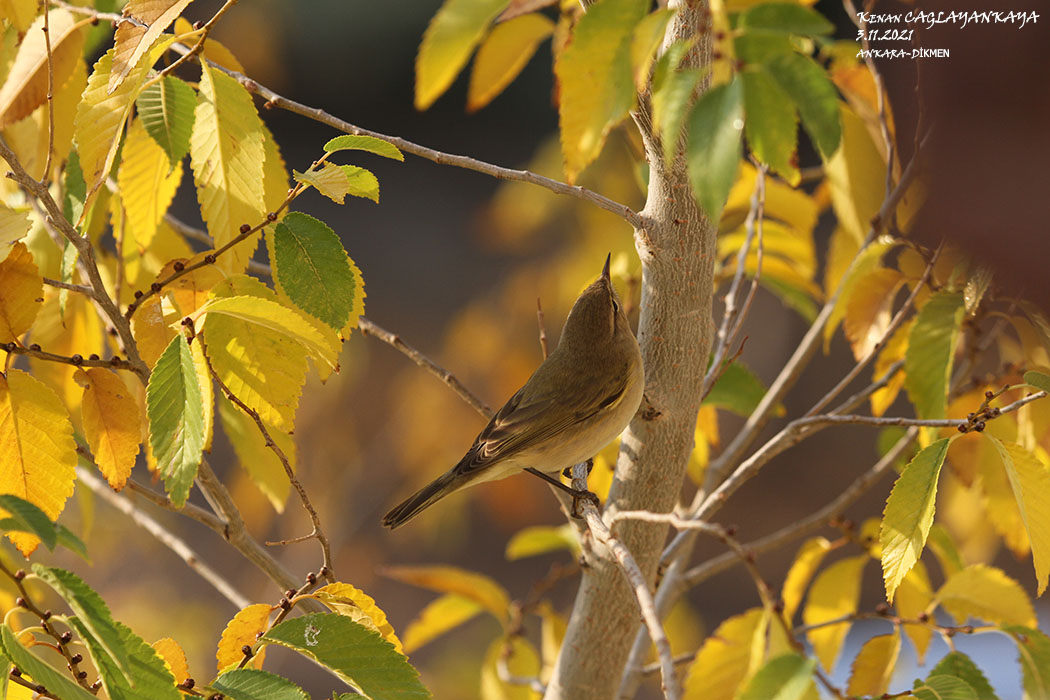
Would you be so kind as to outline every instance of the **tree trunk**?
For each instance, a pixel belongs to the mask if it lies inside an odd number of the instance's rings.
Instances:
[[[682,147],[672,167],[665,167],[661,142],[652,133],[647,103],[644,95],[635,118],[643,137],[650,174],[647,200],[642,216],[646,226],[634,234],[642,266],[642,295],[638,334],[646,375],[646,401],[622,438],[619,459],[606,510],[606,521],[615,511],[640,509],[660,513],[670,512],[677,502],[691,449],[701,390],[714,330],[711,318],[717,228],[705,218],[692,196]],[[544,700],[609,700],[615,696],[640,619],[637,602],[611,554],[596,547],[588,554],[566,636]],[[631,551],[652,587],[668,526],[634,521],[620,524],[615,533]],[[669,27],[664,46],[696,33],[706,13],[706,3],[670,3],[681,7]],[[703,32],[685,62],[697,67],[708,66],[711,54],[710,32]]]

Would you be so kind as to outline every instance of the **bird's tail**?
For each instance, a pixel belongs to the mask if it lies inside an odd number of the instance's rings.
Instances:
[[[402,525],[417,515],[423,510],[460,488],[463,484],[457,483],[454,474],[446,473],[418,491],[388,512],[382,519],[382,524],[392,530]]]

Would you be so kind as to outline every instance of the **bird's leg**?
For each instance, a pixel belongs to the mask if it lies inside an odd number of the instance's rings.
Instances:
[[[586,500],[592,502],[597,509],[600,505],[600,501],[594,493],[586,489],[582,490],[575,489],[565,485],[557,479],[539,470],[532,468],[526,468],[526,471],[535,475],[567,493],[572,497],[573,501],[571,512],[572,517],[578,519],[583,518],[579,508],[580,501]],[[593,460],[588,460],[588,473],[593,465]]]

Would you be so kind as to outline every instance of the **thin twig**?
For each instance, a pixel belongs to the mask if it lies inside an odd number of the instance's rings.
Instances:
[[[74,292],[93,298],[94,291],[90,286],[69,283],[44,277],[42,279],[44,283],[50,286]]]
[[[0,349],[11,355],[24,355],[46,361],[81,367],[100,367],[133,370],[133,366],[127,361],[117,357],[101,360],[97,354],[92,354],[85,358],[79,354],[68,356],[59,355],[41,350],[37,344],[33,344],[27,347],[15,342],[0,344]]]
[[[195,44],[183,55],[160,72],[157,77],[151,80],[150,83],[155,82],[172,73],[177,67],[190,60],[201,52],[210,31],[216,22],[237,3],[238,0],[227,0],[223,6],[209,20],[209,21],[198,30],[199,36]]]
[[[126,483],[126,489],[134,494],[166,510],[183,515],[207,527],[220,535],[224,533],[227,524],[211,512],[187,501],[182,507],[176,505],[165,495],[155,491],[133,479],[129,479]]]
[[[299,495],[302,505],[309,515],[313,529],[310,536],[318,540],[322,550],[323,562],[326,577],[330,583],[335,582],[333,563],[329,542],[324,532],[317,513],[283,450],[278,446],[256,410],[250,407],[234,394],[215,370],[208,355],[205,336],[201,333],[195,336],[195,340],[201,343],[202,354],[210,374],[228,399],[244,412],[253,420],[265,441],[265,445],[271,450],[281,463],[288,479]]]
[[[45,44],[48,75],[47,92],[46,96],[48,107],[48,145],[44,169],[41,176],[41,183],[46,184],[49,180],[54,148],[55,119],[54,114],[54,80],[53,57],[50,34],[49,15],[49,5],[44,1],[43,14],[44,18],[43,31],[45,35]]]
[[[96,494],[129,517],[146,530],[155,538],[174,552],[194,571],[212,586],[239,610],[247,606],[251,602],[220,574],[205,563],[200,558],[186,543],[145,512],[137,508],[130,500],[114,491],[106,484],[85,469],[77,468],[77,475],[80,482],[85,484]]]

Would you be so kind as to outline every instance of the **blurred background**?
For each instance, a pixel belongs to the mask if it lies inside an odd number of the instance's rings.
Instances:
[[[310,191],[295,207],[322,219],[336,231],[366,280],[365,315],[447,368],[493,408],[502,404],[542,361],[535,308],[541,299],[552,347],[575,295],[595,277],[609,251],[621,293],[632,307],[639,267],[629,227],[620,219],[571,199],[408,156],[403,164],[360,153],[352,162],[375,171],[381,186],[380,204],[353,197],[342,207]],[[357,333],[344,345],[340,372],[323,385],[310,379],[296,418],[299,472],[331,538],[338,576],[373,596],[400,634],[436,594],[384,577],[384,566],[443,563],[486,574],[520,600],[556,565],[573,564],[567,551],[511,561],[504,555],[508,540],[523,527],[564,523],[547,486],[526,475],[488,484],[453,497],[393,534],[379,525],[387,509],[459,460],[485,421],[445,386],[384,343]],[[242,2],[217,27],[213,36],[231,49],[254,79],[283,95],[361,126],[455,154],[562,178],[549,49],[545,43],[515,82],[488,107],[474,114],[465,113],[466,74],[425,114],[413,109],[413,63],[419,41],[440,0]],[[78,515],[94,564],[75,566],[114,608],[114,614],[148,640],[171,635],[186,648],[193,673],[211,678],[218,635],[235,610],[173,555],[119,513],[78,490]],[[879,457],[870,429],[832,428],[783,454],[733,498],[717,519],[736,526],[742,542],[767,534],[825,504]],[[483,654],[500,632],[495,619],[483,615],[410,655],[437,698],[477,698]],[[669,621],[676,653],[695,650],[705,635],[726,618],[760,603],[744,570],[735,567],[695,588]],[[808,327],[804,317],[761,290],[744,331],[748,337],[741,360],[768,384]],[[253,534],[262,541],[306,535],[310,523],[293,496],[279,515],[241,469],[227,442],[218,435],[210,459],[231,487]],[[211,532],[140,503],[175,530],[254,601],[274,603],[281,593]],[[633,160],[638,145],[621,129],[580,183],[638,209],[644,198]],[[305,170],[335,131],[294,114],[268,109],[261,114],[276,136],[289,169]],[[839,333],[825,358],[817,358],[784,403],[788,417],[802,414],[853,365],[851,355]],[[320,694],[330,683],[275,649],[267,665]],[[296,573],[317,570],[321,557],[314,542],[287,545],[278,554]],[[888,476],[847,514],[857,522],[880,514],[892,481]],[[778,589],[798,544],[759,558],[760,570]],[[172,211],[189,223],[199,223],[192,183],[187,176]],[[867,567],[861,608],[871,610],[884,596],[875,560]],[[1029,587],[1032,564],[992,550],[985,554]],[[567,615],[578,579],[568,577],[547,593],[556,609]],[[842,39],[856,34],[840,5],[821,2],[817,8],[838,22]],[[198,0],[186,13],[191,20],[208,18],[220,3]],[[1016,673],[1007,670],[997,681],[1006,697],[1020,697]],[[820,265],[831,226],[826,212],[815,229]],[[720,411],[718,432],[730,437],[742,420]],[[724,550],[702,540],[694,558],[697,563]],[[866,635],[861,627],[851,635],[845,658]],[[906,681],[926,673],[904,667],[898,676]],[[536,643],[539,626],[530,618],[525,631]],[[810,151],[800,154],[803,167],[820,162]]]

